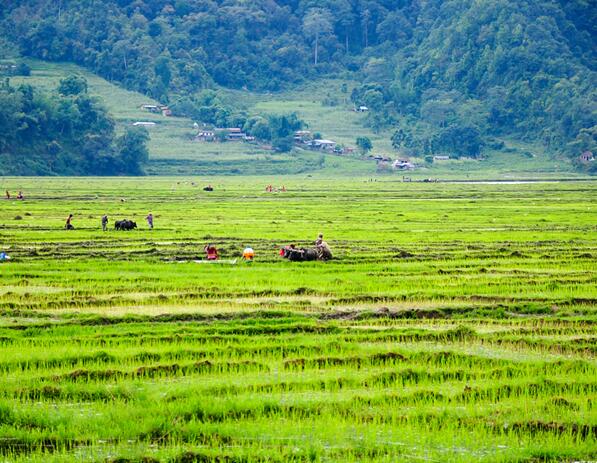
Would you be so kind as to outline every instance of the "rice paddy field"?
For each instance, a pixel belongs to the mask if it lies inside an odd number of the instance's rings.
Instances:
[[[388,179],[333,179],[302,177],[159,178],[131,179],[3,178],[0,190],[24,191],[24,201],[0,199],[0,249],[12,258],[0,263],[0,461],[23,462],[408,462],[572,462],[597,460],[597,185],[594,181],[515,183],[401,183]],[[277,254],[285,244],[310,245],[321,231],[336,257],[330,262],[288,262]],[[221,263],[205,264],[202,248],[209,242],[216,244],[222,256]],[[113,221],[126,218],[137,221],[137,230],[114,232]],[[257,251],[254,263],[243,263],[239,257],[247,244]],[[67,214],[73,213],[75,230],[63,230]],[[267,193],[267,184],[286,187],[287,192]],[[156,217],[151,231],[143,219],[149,211]],[[110,216],[109,231],[101,231],[101,215]],[[201,190],[209,182],[214,192]]]

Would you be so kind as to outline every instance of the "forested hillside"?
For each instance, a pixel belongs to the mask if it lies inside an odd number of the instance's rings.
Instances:
[[[29,85],[11,86],[7,79],[0,87],[0,164],[3,175],[118,175],[122,174],[137,175],[142,173],[141,165],[147,158],[146,144],[148,135],[144,128],[130,127],[119,138],[115,135],[114,122],[103,106],[98,100],[87,95],[87,83],[83,78],[73,76],[62,80],[55,92],[45,93]]]
[[[375,130],[392,128],[394,147],[407,154],[447,153],[454,156],[479,157],[486,148],[501,149],[501,137],[512,137],[543,144],[549,150],[577,159],[580,152],[597,149],[597,43],[597,7],[588,0],[256,0],[249,2],[238,0],[33,0],[26,2],[7,0],[0,14],[0,45],[5,51],[15,47],[20,54],[54,61],[72,61],[126,87],[170,103],[215,85],[259,91],[274,91],[323,76],[345,73],[363,83],[351,94],[354,104],[370,108],[366,123]]]

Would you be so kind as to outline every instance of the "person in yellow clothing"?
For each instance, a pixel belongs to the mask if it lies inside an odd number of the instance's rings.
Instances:
[[[254,258],[255,253],[253,249],[250,247],[246,247],[243,252],[242,257],[246,262],[252,262]]]

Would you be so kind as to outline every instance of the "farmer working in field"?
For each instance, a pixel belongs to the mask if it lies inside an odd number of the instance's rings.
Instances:
[[[69,214],[69,215],[67,218],[65,225],[65,229],[68,230],[73,230],[74,228],[74,226],[72,224],[73,214]]]
[[[319,247],[323,241],[323,235],[321,232],[318,236],[318,237],[315,242],[315,246]]]
[[[291,245],[287,245],[280,249],[279,255],[283,257],[285,257],[288,251],[293,250],[296,248],[295,244],[289,244]]]
[[[149,213],[146,218],[146,220],[150,229],[153,229],[153,217],[152,213]]]
[[[255,254],[253,249],[250,247],[246,247],[243,252],[242,257],[247,263],[252,262]]]
[[[106,231],[108,222],[108,216],[105,214],[104,214],[101,219],[102,229],[104,231]]]
[[[331,250],[328,245],[323,239],[323,234],[320,233],[315,243],[318,253],[319,259],[322,260],[328,260],[332,258],[332,255]]]
[[[206,256],[207,260],[214,261],[218,259],[219,257],[218,252],[216,248],[213,244],[209,244],[204,247],[204,251],[206,252]]]

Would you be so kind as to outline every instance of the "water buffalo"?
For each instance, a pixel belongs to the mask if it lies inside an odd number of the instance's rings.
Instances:
[[[116,221],[115,224],[115,230],[131,230],[137,228],[137,226],[136,222],[126,219],[124,220]]]
[[[313,261],[318,259],[318,254],[316,249],[308,249],[302,248],[298,249],[290,248],[284,248],[284,252],[283,256],[291,261],[301,262],[304,261]]]

